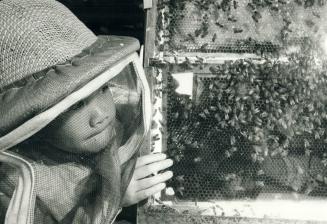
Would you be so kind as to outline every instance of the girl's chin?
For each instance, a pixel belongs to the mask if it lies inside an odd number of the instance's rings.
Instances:
[[[112,128],[108,128],[106,129],[97,135],[95,136],[90,139],[89,140],[83,148],[85,153],[96,153],[101,151],[109,145],[113,139],[113,137]]]

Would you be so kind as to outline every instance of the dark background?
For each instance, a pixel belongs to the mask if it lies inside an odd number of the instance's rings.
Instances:
[[[107,35],[115,35],[132,36],[138,38],[142,45],[144,42],[144,33],[145,13],[143,9],[143,0],[57,0],[67,6],[73,13],[95,33],[98,35],[102,34]]]

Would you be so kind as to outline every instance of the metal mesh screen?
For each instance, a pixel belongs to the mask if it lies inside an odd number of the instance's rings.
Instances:
[[[325,24],[327,8],[324,0],[214,0],[175,1],[163,0],[158,3],[157,37],[155,45],[158,52],[152,63],[158,73],[156,83],[163,83],[162,109],[164,117],[162,136],[163,150],[175,161],[172,169],[174,176],[156,204],[175,210],[175,219],[198,224],[198,220],[184,220],[190,214],[200,218],[199,222],[211,223],[205,219],[206,213],[216,217],[219,222],[224,222],[223,216],[254,217],[269,217],[258,222],[271,223],[279,218],[286,219],[280,223],[291,223],[291,220],[327,220],[320,212],[316,217],[308,215],[296,215],[291,205],[287,207],[285,201],[297,202],[324,201],[327,195],[326,102],[326,77],[327,30]],[[230,208],[236,211],[243,202],[249,202],[253,211],[236,213],[224,211]],[[308,214],[313,214],[319,203],[312,206],[304,203],[298,209],[307,209]],[[205,212],[211,202],[219,211]],[[181,91],[182,87],[188,86],[191,91]],[[146,217],[151,218],[151,213],[145,209]],[[263,201],[268,203],[263,206],[258,205]],[[165,213],[159,209],[155,213]],[[149,210],[157,208],[149,206]],[[251,223],[258,220],[250,219]],[[274,209],[279,211],[270,213]]]
[[[322,198],[326,196],[326,124],[326,63],[325,59],[326,27],[324,23],[327,10],[325,1],[303,0],[222,0],[170,1],[158,2],[159,15],[157,25],[157,46],[164,56],[158,58],[163,64],[153,64],[158,67],[163,66],[163,75],[166,85],[164,107],[166,107],[166,127],[167,141],[164,141],[165,150],[175,160],[173,180],[169,184],[175,191],[174,199],[190,201],[204,201],[220,199],[250,198],[248,199],[288,197],[295,199],[311,197]],[[178,76],[178,72],[189,72],[194,73],[192,96],[178,93],[177,88],[183,84],[176,81],[172,74]],[[251,57],[231,60],[218,55],[220,63],[207,63],[207,59],[216,55],[207,53],[234,53],[242,58],[243,53],[254,53]],[[192,55],[196,60],[191,60],[187,55]],[[179,61],[177,57],[184,57],[183,62]]]
[[[253,83],[245,81],[242,73],[237,77],[230,73],[222,73],[223,67],[237,67],[241,65],[239,61],[228,63],[218,66],[209,67],[214,73],[195,73],[195,99],[191,100],[189,96],[176,93],[176,84],[171,76],[168,77],[167,118],[167,131],[168,135],[167,146],[168,153],[175,159],[176,164],[173,169],[175,177],[171,183],[179,199],[194,200],[205,200],[233,198],[258,198],[277,197],[281,193],[288,193],[293,194],[294,198],[311,195],[319,197],[325,196],[327,189],[323,180],[326,170],[324,166],[326,153],[324,129],[325,125],[323,116],[325,106],[311,110],[309,102],[316,103],[309,95],[304,97],[299,104],[295,103],[289,98],[285,99],[282,107],[278,108],[274,103],[283,99],[285,95],[279,95],[273,98],[273,92],[268,93],[269,97],[265,97],[266,85],[258,82],[264,82],[268,85],[276,77],[273,75],[261,81],[263,74],[258,74]],[[285,127],[283,127],[283,112],[286,116],[292,116],[312,118],[314,120],[309,121],[297,119],[295,124],[285,118]],[[290,81],[288,92],[296,86]],[[317,123],[316,116],[322,116],[322,121]],[[291,111],[296,109],[302,111],[295,114]],[[251,88],[254,92],[250,90],[245,91],[241,88]],[[304,125],[313,126],[312,130]],[[265,101],[272,100],[271,105]],[[213,67],[219,70],[214,72]],[[281,82],[275,91],[280,88]],[[291,130],[296,130],[294,134]],[[228,78],[230,74],[232,78]]]
[[[159,1],[159,9],[162,10],[159,16],[158,30],[164,30],[165,50],[173,50],[211,52],[256,52],[260,53],[265,52],[275,52],[287,44],[298,42],[302,42],[305,37],[314,37],[319,39],[325,31],[326,9],[325,1],[303,0],[219,0],[217,1],[207,0],[185,1],[187,0],[171,1]]]

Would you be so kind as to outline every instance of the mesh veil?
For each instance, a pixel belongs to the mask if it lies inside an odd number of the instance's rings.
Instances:
[[[115,107],[109,110],[116,110],[116,116],[112,131],[113,139],[104,149],[97,153],[76,153],[58,149],[48,144],[41,132],[10,150],[28,160],[34,168],[36,179],[36,205],[34,213],[34,223],[102,223],[112,221],[121,205],[121,201],[133,172],[138,150],[144,134],[142,111],[142,101],[140,83],[136,76],[132,62],[119,74],[108,83]],[[4,208],[9,205],[4,202],[10,198],[17,183],[18,174],[16,170],[8,165],[2,163],[1,170],[3,177],[0,186],[4,198],[1,204]],[[118,152],[123,147],[126,154],[133,153],[130,160],[123,164],[119,161]],[[5,211],[0,218],[4,219]],[[71,141],[67,139],[63,141]]]

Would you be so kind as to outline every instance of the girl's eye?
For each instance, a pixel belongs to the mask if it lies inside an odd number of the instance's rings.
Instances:
[[[77,110],[81,108],[85,105],[85,102],[86,101],[82,100],[78,102],[71,107],[72,110]]]
[[[103,86],[101,90],[102,92],[103,93],[107,92],[109,88],[108,84],[107,84]]]

